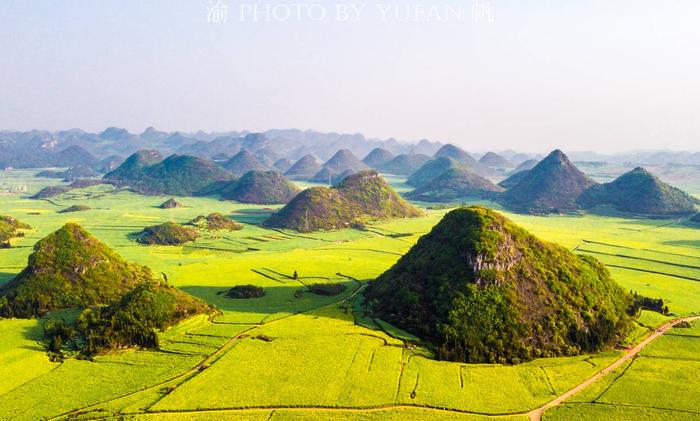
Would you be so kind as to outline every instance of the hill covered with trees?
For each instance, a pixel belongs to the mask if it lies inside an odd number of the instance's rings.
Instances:
[[[250,171],[238,180],[231,181],[223,184],[217,189],[222,199],[229,200],[234,200],[242,203],[259,204],[286,204],[302,190],[292,183],[281,174],[274,171]]]
[[[406,179],[406,184],[417,188],[428,184],[448,170],[455,168],[467,168],[454,159],[449,157],[439,157],[428,161]]]
[[[508,208],[517,212],[532,213],[556,213],[573,211],[579,208],[577,201],[578,197],[586,190],[596,184],[575,166],[561,150],[555,150],[530,170],[526,174],[518,183],[511,187],[500,196],[500,201]]]
[[[198,314],[207,314],[215,312],[212,307],[199,299],[191,296],[166,283],[148,282],[137,286],[111,305],[104,307],[89,308],[83,311],[76,322],[78,334],[81,338],[81,352],[89,356],[113,349],[137,346],[141,348],[159,348],[158,331],[163,331],[183,320]]]
[[[490,181],[464,168],[451,168],[445,171],[428,183],[417,188],[406,196],[411,199],[429,202],[447,202],[458,199],[469,198],[489,199],[494,198],[496,194],[502,192],[502,188],[494,184]]]
[[[151,279],[151,272],[148,268],[127,262],[108,247],[78,225],[69,223],[38,242],[29,258],[27,267],[14,278],[0,288],[0,314],[4,317],[13,317],[28,318],[43,315],[53,310],[106,304],[114,301],[139,284]]]
[[[242,225],[218,212],[214,212],[206,216],[201,215],[186,224],[210,231],[226,230],[231,231],[235,231],[243,229]]]
[[[329,181],[329,175],[331,179],[344,173],[350,171],[354,173],[367,169],[368,167],[361,161],[348,149],[342,149],[337,151],[310,180],[311,181],[322,183]]]
[[[308,180],[320,171],[322,167],[317,158],[312,155],[307,154],[294,163],[284,174],[286,176],[294,180]]]
[[[149,245],[165,245],[169,246],[176,245],[181,245],[187,242],[194,241],[199,235],[195,229],[172,222],[167,222],[162,224],[144,228],[137,236],[136,241],[142,244]]]
[[[379,166],[379,170],[384,173],[396,175],[402,175],[407,176],[413,173],[428,161],[431,160],[429,156],[421,154],[401,154]]]
[[[367,170],[349,176],[334,187],[317,187],[304,190],[282,209],[265,221],[264,225],[271,227],[292,229],[303,232],[338,229],[345,228],[368,221],[381,219],[415,217],[422,215],[421,211],[409,204],[398,195],[376,171]]]
[[[162,161],[152,164],[159,154],[148,151],[142,151],[131,156],[120,167],[104,176],[105,180],[113,184],[124,186],[128,186],[142,194],[157,195],[165,194],[183,196],[190,196],[215,183],[233,179],[233,175],[213,162],[205,159],[186,155],[172,155]]]
[[[473,363],[516,363],[536,358],[572,355],[611,348],[624,338],[632,325],[629,313],[634,298],[613,281],[605,267],[592,257],[576,255],[562,247],[540,240],[494,211],[481,207],[468,207],[452,211],[391,268],[370,284],[366,291],[366,300],[372,313],[427,341],[441,359]]]
[[[609,183],[593,186],[582,194],[578,200],[581,205],[588,208],[600,205],[610,205],[619,211],[653,215],[682,215],[691,214],[696,211],[695,206],[699,201],[681,190],[663,182],[658,178],[643,168],[638,167]]]
[[[0,243],[6,243],[11,239],[21,235],[21,230],[27,230],[32,228],[28,224],[24,223],[13,217],[9,216],[0,215]]]

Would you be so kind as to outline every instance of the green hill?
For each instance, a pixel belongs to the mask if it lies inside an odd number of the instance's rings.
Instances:
[[[181,208],[185,206],[180,202],[178,201],[174,198],[170,198],[158,206],[159,208],[164,209]]]
[[[489,176],[498,174],[496,171],[476,161],[470,154],[458,147],[451,144],[447,144],[443,146],[435,153],[434,158],[439,158],[444,157],[451,158],[458,162],[463,166],[482,176]]]
[[[48,186],[44,188],[29,198],[33,199],[45,199],[55,197],[67,192],[72,189],[67,186],[63,186],[60,185],[56,186]]]
[[[255,157],[252,153],[245,149],[223,164],[223,167],[232,173],[236,177],[240,177],[251,171],[264,171],[268,169],[266,165]]]
[[[293,166],[294,162],[287,158],[281,158],[277,160],[276,160],[273,165],[274,170],[279,171],[277,172],[283,173],[287,171]]]
[[[312,177],[320,171],[322,167],[314,155],[306,155],[301,158],[288,170],[283,174],[291,179],[298,180],[306,180]]]
[[[691,221],[700,223],[700,213],[696,213],[691,219]]]
[[[498,183],[499,186],[505,189],[509,189],[515,186],[521,182],[526,176],[529,170],[524,170],[518,172],[512,173],[510,176]]]
[[[373,314],[427,341],[441,359],[473,363],[515,363],[541,357],[567,356],[613,348],[631,328],[631,319],[628,314],[633,298],[613,281],[605,267],[592,257],[575,255],[563,247],[540,240],[494,211],[481,207],[467,207],[450,212],[404,256],[390,269],[370,284],[366,291],[367,302]]]
[[[389,151],[385,149],[381,148],[375,148],[361,161],[370,168],[377,169],[382,165],[393,159],[394,155]]]
[[[91,207],[90,207],[86,205],[73,205],[56,212],[59,213],[68,213],[81,212],[91,210]]]
[[[681,215],[694,213],[697,200],[681,190],[663,182],[645,169],[638,167],[614,180],[613,182],[594,186],[583,193],[578,200],[581,205],[588,208],[600,205],[611,205],[619,211],[654,215]]]
[[[421,216],[422,212],[406,202],[380,177],[376,171],[366,170],[349,176],[337,185],[331,188],[319,187],[304,190],[282,209],[265,221],[264,225],[272,227],[292,229],[303,232],[338,229],[345,228],[371,220],[412,217]]]
[[[183,196],[191,196],[213,183],[231,180],[233,176],[213,162],[205,159],[186,155],[172,155],[162,161],[149,166],[144,166],[146,161],[142,158],[131,156],[124,164],[111,173],[105,174],[105,179],[117,185],[126,185],[141,193],[151,195],[159,195],[163,194]]]
[[[239,180],[226,183],[220,187],[219,192],[222,199],[239,201],[240,203],[261,204],[283,204],[287,203],[301,191],[297,186],[292,183],[279,173],[274,171],[252,171],[245,174]]]
[[[29,225],[22,222],[13,217],[0,215],[0,243],[6,243],[11,239],[21,235],[21,230],[32,229]]]
[[[446,157],[440,157],[428,161],[416,171],[410,175],[406,181],[406,184],[417,188],[428,184],[436,178],[443,174],[446,171],[453,168],[466,168],[461,164],[452,158]]]
[[[416,171],[423,165],[430,160],[429,156],[421,154],[402,154],[397,156],[393,159],[385,163],[379,167],[379,170],[384,173],[396,175],[402,175],[407,176],[414,173]]]
[[[159,348],[157,331],[163,331],[183,320],[198,314],[209,314],[214,312],[213,308],[202,301],[164,283],[148,282],[138,286],[126,294],[118,301],[108,306],[84,310],[76,323],[81,340],[83,354],[92,355],[109,350],[137,346],[143,348]]]
[[[142,177],[142,173],[149,167],[163,160],[163,156],[156,150],[141,150],[131,155],[120,165],[112,171],[105,174],[104,179],[116,181],[131,181],[136,180]]]
[[[520,172],[529,170],[535,167],[539,161],[535,159],[529,159],[525,161],[524,161],[518,165],[515,169],[511,171],[510,175],[512,175]]]
[[[367,166],[356,157],[350,150],[343,149],[336,152],[324,165],[309,181],[323,183],[327,183],[330,175],[331,180],[335,177],[340,175],[348,171],[357,172],[367,169]]]
[[[544,213],[556,213],[573,211],[579,208],[577,200],[581,193],[596,184],[571,163],[566,155],[559,150],[555,150],[533,168],[516,184],[501,195],[500,200],[507,208],[519,212],[539,214]]]
[[[498,154],[494,152],[488,152],[480,158],[478,162],[484,165],[489,167],[508,168],[512,168],[513,164],[505,158]]]
[[[78,225],[70,223],[36,243],[33,253],[29,256],[27,267],[16,277],[0,288],[0,314],[4,317],[17,317],[26,318],[43,315],[54,310],[112,303],[138,284],[151,279],[151,273],[148,268],[129,263]]]
[[[145,228],[137,235],[137,242],[147,245],[181,245],[187,242],[194,241],[199,235],[195,229],[171,222],[167,222],[162,224]]]
[[[201,215],[186,224],[191,225],[201,229],[205,229],[209,231],[215,231],[222,230],[235,231],[243,229],[242,225],[227,217],[217,212],[205,216]]]
[[[415,189],[407,195],[410,199],[428,202],[448,202],[459,199],[468,198],[472,198],[487,199],[494,198],[496,194],[502,192],[502,188],[494,184],[490,181],[464,168],[450,168],[428,183]]]

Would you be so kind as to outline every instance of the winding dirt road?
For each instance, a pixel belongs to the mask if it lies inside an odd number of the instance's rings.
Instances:
[[[626,352],[622,357],[587,380],[539,408],[528,413],[528,416],[531,421],[540,421],[543,414],[546,410],[562,403],[577,393],[585,389],[612,371],[623,365],[623,364],[636,356],[640,352],[650,343],[661,336],[678,323],[684,322],[691,322],[700,319],[700,316],[693,316],[674,320],[667,323],[662,326],[641,342]]]

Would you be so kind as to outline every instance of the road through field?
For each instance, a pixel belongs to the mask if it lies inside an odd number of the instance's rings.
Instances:
[[[684,322],[691,322],[700,319],[700,316],[693,316],[674,320],[667,323],[660,327],[656,331],[641,342],[626,352],[622,357],[587,380],[571,389],[548,403],[528,413],[528,416],[531,421],[540,421],[543,414],[546,410],[562,403],[577,393],[588,387],[598,380],[636,356],[640,352],[650,343],[661,336],[678,323]]]
[[[588,379],[540,407],[528,412],[522,412],[498,415],[418,405],[393,404],[381,405],[374,407],[348,407],[300,406],[273,406],[241,408],[228,408],[184,410],[180,411],[174,410],[156,411],[149,409],[120,415],[155,415],[165,413],[196,413],[219,412],[224,413],[229,412],[240,413],[283,410],[295,412],[333,412],[340,413],[347,412],[351,413],[376,412],[387,410],[399,410],[420,408],[440,412],[480,415],[485,417],[526,416],[532,421],[540,421],[545,411],[562,403],[577,393],[582,391],[591,385],[636,356],[648,345],[661,336],[678,323],[700,320],[700,316],[691,316],[670,321],[660,327],[638,344],[628,350],[623,356]],[[65,419],[75,415],[97,409],[102,404],[159,387],[174,380],[180,379],[185,382],[192,376],[198,373],[198,366],[189,371],[164,382],[133,392],[80,408],[77,408],[48,419]],[[250,331],[249,330],[238,334],[213,354],[204,360],[209,362],[224,353],[230,348],[231,344]],[[361,285],[348,297],[338,302],[346,302],[362,290]],[[274,321],[275,323],[286,318],[282,318]],[[260,327],[255,325],[251,330]]]

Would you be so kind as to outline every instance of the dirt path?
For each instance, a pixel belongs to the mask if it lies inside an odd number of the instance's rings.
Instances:
[[[685,321],[690,322],[700,319],[700,315],[699,316],[677,319],[669,322],[660,327],[656,331],[641,342],[626,352],[622,357],[587,380],[573,388],[544,405],[532,411],[527,414],[531,421],[540,421],[543,414],[546,410],[562,403],[577,393],[583,390],[636,356],[640,352],[650,343],[661,336],[678,323]]]
[[[294,406],[234,408],[203,409],[175,411],[146,411],[145,414],[174,413],[221,412],[254,412],[284,410],[304,412],[309,411],[348,412],[356,413],[382,411],[394,409],[422,409],[443,412],[474,414],[489,417],[512,415],[512,416],[525,415],[532,421],[540,421],[545,411],[562,403],[577,393],[582,391],[591,385],[636,356],[649,344],[664,334],[675,325],[685,321],[689,322],[700,320],[700,316],[691,316],[670,321],[658,328],[650,335],[641,342],[629,350],[620,358],[588,379],[544,405],[529,412],[495,415],[454,409],[438,408],[421,405],[391,404],[372,407],[336,407]],[[74,409],[53,417],[49,419],[62,419],[76,413],[97,409],[100,405],[162,386],[167,383],[178,380],[189,381],[191,376],[197,374],[199,365],[186,372],[160,383],[97,403]],[[204,362],[214,360],[225,353],[235,341],[243,335],[261,326],[255,326],[250,329],[240,333],[234,337],[212,354],[205,358]],[[337,302],[278,319],[268,323],[273,323],[301,314],[329,306],[349,301],[363,289],[361,284],[349,297]],[[120,415],[133,415],[125,413]]]
[[[276,323],[298,315],[307,313],[331,306],[341,304],[351,300],[366,287],[360,281],[356,281],[359,285],[349,296],[339,301],[295,313],[267,322],[256,324],[232,337],[220,347],[211,354],[207,356],[194,367],[173,377],[137,390],[129,392],[91,404],[79,408],[75,408],[57,415],[46,418],[50,420],[63,419],[79,413],[96,409],[105,404],[111,402],[141,393],[156,389],[173,382],[178,381],[186,382],[201,372],[200,368],[207,365],[211,365],[231,349],[237,341],[250,334],[250,332],[261,327]]]

